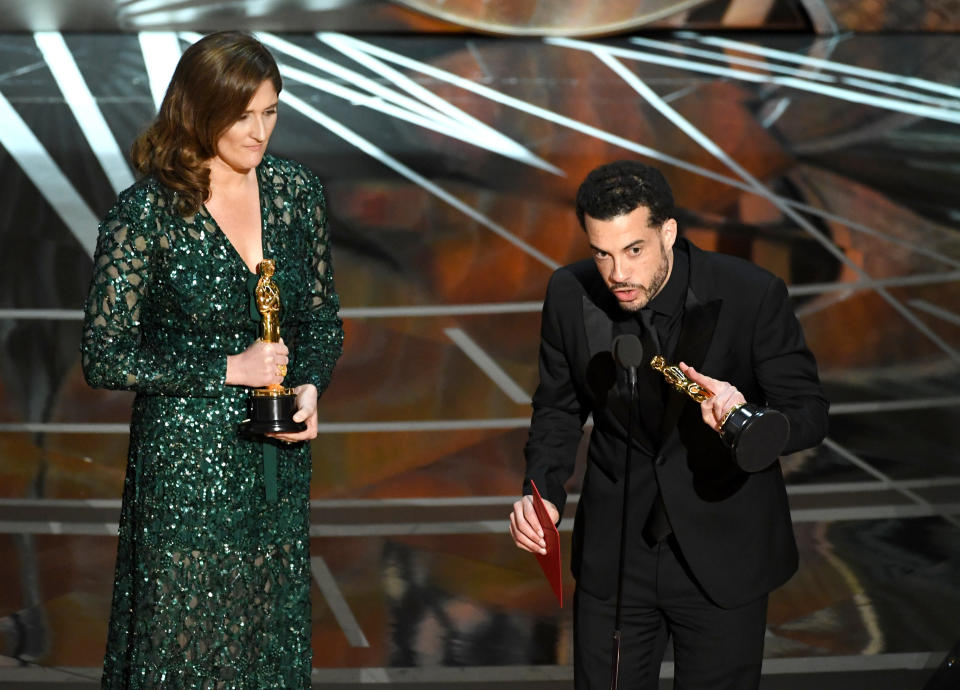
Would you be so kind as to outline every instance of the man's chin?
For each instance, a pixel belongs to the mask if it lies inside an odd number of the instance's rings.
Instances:
[[[639,312],[642,308],[646,306],[649,300],[642,298],[638,298],[630,301],[618,301],[621,310],[630,313],[634,313]]]

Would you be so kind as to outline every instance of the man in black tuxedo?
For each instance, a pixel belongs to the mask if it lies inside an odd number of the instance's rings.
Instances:
[[[543,553],[542,529],[532,506],[530,482],[534,481],[556,523],[567,499],[563,484],[571,476],[584,424],[592,413],[593,427],[572,541],[572,570],[577,582],[574,603],[574,660],[576,689],[610,688],[628,417],[634,414],[622,601],[620,688],[655,688],[668,636],[673,637],[676,686],[687,690],[756,689],[760,676],[768,593],[786,581],[797,569],[798,555],[779,461],[753,473],[739,469],[717,431],[733,408],[746,402],[780,411],[790,422],[785,454],[817,445],[826,434],[828,405],[820,387],[815,360],[807,348],[783,281],[748,261],[702,250],[677,235],[672,193],[660,171],[638,162],[623,161],[596,168],[577,191],[577,213],[594,257],[557,270],[550,279],[542,313],[539,386],[534,396],[522,499],[515,503],[509,526],[518,548]],[[640,336],[645,360],[639,371],[638,404],[632,409],[624,372],[612,362],[611,343],[618,334]],[[715,395],[699,404],[667,385],[662,375],[645,364],[656,351]]]

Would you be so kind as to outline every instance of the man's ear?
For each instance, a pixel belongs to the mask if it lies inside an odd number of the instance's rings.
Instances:
[[[670,218],[661,225],[660,233],[663,245],[666,250],[671,250],[677,238],[678,230],[678,225],[676,219]]]

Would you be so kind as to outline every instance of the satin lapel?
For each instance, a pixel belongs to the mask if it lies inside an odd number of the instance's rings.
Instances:
[[[615,401],[617,395],[611,395],[616,385],[616,367],[611,352],[613,333],[613,323],[607,314],[592,301],[588,296],[584,295],[582,299],[582,308],[584,328],[590,356],[586,366],[585,378],[587,386],[594,400],[595,408],[605,409],[611,401]]]
[[[582,300],[583,319],[588,346],[591,358],[602,352],[610,352],[613,338],[613,322],[606,313],[593,303],[587,295],[583,295]]]
[[[688,287],[680,336],[672,364],[676,364],[682,361],[698,369],[701,367],[714,333],[723,300],[716,300],[702,304],[696,297],[693,291]],[[666,440],[675,426],[685,404],[692,401],[683,393],[670,389],[660,428],[660,438]]]
[[[587,364],[586,380],[598,409],[607,408],[625,427],[628,420],[628,406],[616,392],[616,366],[611,351],[614,332],[614,324],[608,314],[591,300],[587,294],[582,297],[583,311],[583,320],[590,358]]]

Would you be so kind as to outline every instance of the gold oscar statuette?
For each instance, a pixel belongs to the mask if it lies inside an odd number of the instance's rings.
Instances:
[[[686,394],[695,401],[699,403],[709,398],[713,395],[710,391],[697,384],[688,378],[678,366],[668,366],[662,355],[657,355],[650,361],[650,366],[654,369],[662,373],[667,382],[675,389]]]
[[[296,410],[296,396],[293,391],[280,384],[271,384],[261,388],[254,389],[248,399],[248,417],[241,425],[243,431],[252,434],[258,434],[303,431],[306,427],[305,423],[293,421],[292,417]],[[280,341],[280,317],[281,299],[278,285],[271,279],[276,270],[275,260],[265,259],[258,264],[259,277],[255,290],[255,298],[257,309],[261,316],[260,339],[265,342],[276,343]],[[278,365],[278,373],[282,376],[286,376],[286,365]]]
[[[757,472],[767,468],[777,459],[785,446],[789,436],[789,420],[780,411],[747,403],[732,406],[725,415],[720,426],[720,437],[730,449],[734,460],[741,469],[748,472]],[[663,356],[657,355],[650,360],[650,367],[661,373],[672,388],[686,395],[698,404],[713,397],[714,393],[693,381],[677,365],[668,365]]]

